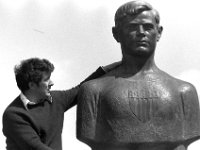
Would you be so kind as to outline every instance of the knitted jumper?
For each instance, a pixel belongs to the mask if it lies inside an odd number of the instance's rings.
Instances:
[[[28,110],[26,110],[19,96],[7,107],[3,115],[3,132],[6,137],[7,150],[62,150],[62,142],[61,138],[62,130],[63,126],[64,112],[73,106],[77,103],[76,96],[80,86],[78,86],[69,90],[61,91],[52,91],[51,93],[53,101],[52,103],[46,100],[43,102],[36,105],[28,105]],[[88,78],[86,80],[98,77],[106,73],[100,68]]]

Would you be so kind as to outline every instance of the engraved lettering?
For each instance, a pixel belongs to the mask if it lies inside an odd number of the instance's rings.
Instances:
[[[133,91],[129,90],[128,92],[128,96],[129,106],[130,110],[134,117],[138,119],[139,121],[144,123],[148,121],[152,118],[154,113],[155,113],[157,106],[154,106],[158,104],[154,101],[157,101],[158,97],[158,94],[153,90],[146,90],[139,91],[135,90]]]

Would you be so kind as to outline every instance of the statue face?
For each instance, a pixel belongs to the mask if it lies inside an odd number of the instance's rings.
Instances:
[[[119,32],[119,42],[121,43],[123,55],[124,54],[139,56],[149,56],[154,52],[156,45],[157,41],[159,40],[162,28],[158,26],[155,20],[155,18],[152,12],[150,11],[143,11],[143,12],[139,14],[136,16],[127,16],[124,20]]]

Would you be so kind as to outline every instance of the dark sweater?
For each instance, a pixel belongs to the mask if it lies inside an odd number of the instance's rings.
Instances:
[[[51,91],[53,102],[45,101],[39,104],[30,107],[26,110],[19,96],[7,107],[3,115],[3,132],[6,137],[7,150],[62,150],[62,142],[61,138],[62,130],[63,126],[64,112],[73,106],[77,103],[76,97],[79,87],[68,90],[64,91]],[[87,79],[87,80],[98,77],[104,74],[103,69],[98,69],[94,74]]]

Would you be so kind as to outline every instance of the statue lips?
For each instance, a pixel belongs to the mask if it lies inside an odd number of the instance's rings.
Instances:
[[[148,47],[149,46],[149,42],[145,40],[140,40],[142,41],[136,41],[136,45],[139,47],[142,47],[140,46],[144,47]]]

